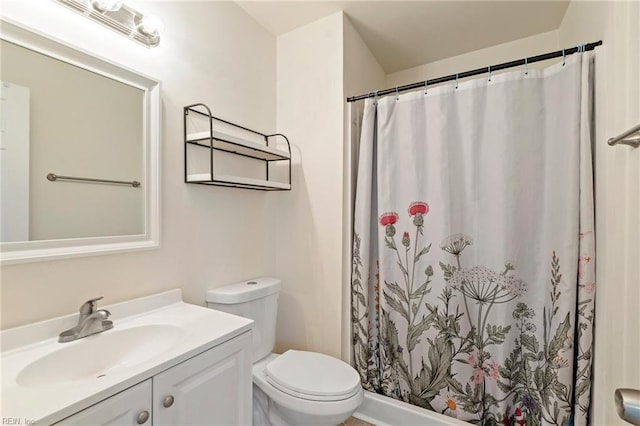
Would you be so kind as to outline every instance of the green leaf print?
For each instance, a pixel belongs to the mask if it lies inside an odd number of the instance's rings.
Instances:
[[[465,265],[465,250],[474,243],[470,237],[459,233],[450,236],[440,243],[441,253],[431,253],[428,223],[428,204],[416,201],[409,206],[408,230],[403,229],[404,220],[395,212],[383,213],[379,224],[384,227],[379,247],[386,255],[385,264],[392,265],[379,276],[363,279],[359,254],[360,237],[355,235],[352,280],[354,361],[366,389],[480,425],[551,425],[564,426],[573,420],[575,400],[580,410],[589,410],[578,399],[590,392],[592,348],[578,345],[581,331],[590,326],[593,319],[592,299],[584,298],[578,301],[577,313],[566,301],[568,297],[560,290],[563,277],[560,259],[553,251],[547,276],[539,278],[539,283],[528,283],[519,278],[513,262],[507,261],[497,269],[481,264]],[[538,297],[525,297],[528,287],[548,286],[546,303],[534,306],[525,302]],[[574,350],[582,362],[576,370],[576,386],[571,385]],[[434,283],[441,289],[437,295],[431,294]],[[440,272],[434,273],[433,262],[439,264]]]

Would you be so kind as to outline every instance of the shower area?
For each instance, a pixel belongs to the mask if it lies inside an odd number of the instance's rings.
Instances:
[[[297,190],[277,199],[278,220],[289,224],[274,235],[283,285],[278,329],[283,342],[338,357],[357,368],[367,397],[354,416],[377,425],[625,425],[616,412],[614,393],[617,388],[640,388],[640,319],[637,313],[640,272],[640,148],[607,142],[640,124],[640,27],[640,3],[568,1],[558,22],[529,36],[396,66],[390,63],[413,47],[419,52],[450,48],[462,40],[485,39],[490,33],[540,19],[538,2],[363,2],[278,36],[278,129],[292,139],[292,180]],[[533,7],[521,19],[488,25],[505,7]],[[376,37],[385,31],[393,42],[376,49]]]
[[[613,395],[601,393],[606,374],[593,361],[606,353],[605,337],[596,338],[597,327],[615,325],[602,306],[614,306],[610,289],[595,290],[611,281],[603,272],[596,276],[596,262],[613,275],[610,253],[598,260],[602,247],[610,246],[613,239],[600,230],[603,218],[611,215],[605,202],[605,168],[611,164],[611,149],[626,164],[628,177],[638,179],[637,168],[621,155],[637,156],[637,127],[602,140],[611,114],[603,110],[603,99],[615,91],[613,65],[616,34],[601,39],[582,40],[581,44],[500,63],[357,94],[347,98],[351,155],[351,227],[349,285],[350,345],[352,361],[369,396],[360,418],[381,424],[386,411],[395,412],[397,423],[508,425],[589,425],[613,404]],[[637,246],[637,234],[625,243],[627,250]],[[627,217],[627,224],[637,231],[637,222]],[[638,70],[637,58],[627,69]],[[598,235],[604,240],[595,250]]]
[[[488,67],[484,77],[430,89],[428,82],[421,91],[366,100],[362,119],[355,204],[352,283],[354,358],[365,389],[434,411],[478,424],[568,424],[586,424],[590,400],[595,284],[594,218],[592,156],[594,53],[580,46],[574,54],[562,58],[560,63],[541,70],[523,69],[492,76]]]

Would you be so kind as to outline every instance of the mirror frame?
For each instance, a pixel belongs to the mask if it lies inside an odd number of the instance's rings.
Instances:
[[[3,17],[0,21],[0,39],[4,40],[137,88],[144,92],[143,111],[144,122],[143,129],[143,151],[144,233],[133,235],[59,239],[0,243],[0,264],[10,264],[117,253],[160,248],[160,137],[161,133],[160,96],[160,81],[111,61],[97,56]]]

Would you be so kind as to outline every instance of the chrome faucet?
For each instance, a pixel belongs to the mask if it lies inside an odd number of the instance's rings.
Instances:
[[[113,328],[113,322],[107,318],[112,314],[107,310],[103,309],[97,310],[97,302],[103,298],[101,297],[86,301],[80,308],[78,324],[74,327],[60,333],[58,341],[62,343],[77,340],[93,334],[99,333]]]

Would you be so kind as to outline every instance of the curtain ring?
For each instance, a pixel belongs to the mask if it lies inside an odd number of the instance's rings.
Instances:
[[[563,47],[562,52],[562,56],[563,60],[562,61],[562,65],[565,66],[566,60],[565,50]]]
[[[528,58],[526,57],[524,58],[525,62],[525,75],[528,75],[529,70],[528,69]]]
[[[399,90],[397,85],[396,88],[396,101],[399,101]]]
[[[374,93],[373,98],[373,103],[376,107],[377,106],[378,98],[378,91],[377,89]]]
[[[488,82],[491,82],[491,67],[489,64],[488,69]]]
[[[425,89],[424,94],[427,95],[427,90],[428,92],[427,85],[427,81],[426,79],[424,83]]]
[[[458,89],[459,81],[459,75],[460,74],[456,73],[456,82],[455,89]]]

